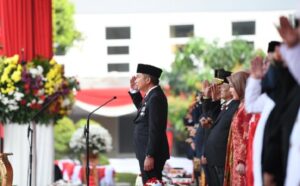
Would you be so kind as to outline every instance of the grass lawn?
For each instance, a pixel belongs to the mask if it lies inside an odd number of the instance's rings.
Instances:
[[[132,173],[116,173],[116,177],[115,181],[118,182],[125,182],[130,183],[131,186],[134,186],[135,184],[135,182],[137,175]]]

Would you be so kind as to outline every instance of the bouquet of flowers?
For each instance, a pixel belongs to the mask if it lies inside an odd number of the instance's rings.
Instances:
[[[104,128],[98,124],[92,124],[94,125],[90,125],[89,142],[89,150],[90,148],[92,154],[97,154],[103,152],[107,152],[111,150],[112,148],[112,138],[108,131]],[[76,130],[74,134],[73,134],[69,144],[71,149],[76,153],[81,153],[85,152],[86,148],[86,140],[84,134],[84,128],[86,127],[81,127]]]
[[[157,179],[158,178],[153,177],[153,178],[148,179],[146,183],[145,182],[145,186],[163,186],[164,185],[162,181]]]
[[[39,58],[28,62],[23,62],[19,60],[19,55],[14,56],[9,58],[4,57],[0,58],[0,122],[6,123],[10,122],[14,123],[25,124],[33,120],[38,123],[48,124],[50,121],[54,121],[64,116],[70,112],[74,102],[74,92],[79,89],[79,82],[73,77],[68,78],[64,76],[64,69],[63,65],[59,64],[52,58],[50,61]]]

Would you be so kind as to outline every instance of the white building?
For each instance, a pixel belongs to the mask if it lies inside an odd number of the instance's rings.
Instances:
[[[174,58],[174,46],[184,44],[189,40],[188,36],[204,37],[207,41],[218,39],[221,43],[232,39],[238,37],[245,39],[254,44],[255,48],[260,48],[265,50],[269,41],[280,39],[275,27],[278,22],[279,15],[284,15],[292,17],[294,9],[296,5],[296,0],[290,0],[283,2],[279,0],[256,1],[250,1],[242,0],[238,1],[220,0],[188,0],[184,1],[180,0],[127,0],[129,1],[115,0],[106,1],[88,0],[84,1],[78,0],[74,0],[76,8],[75,23],[77,28],[83,35],[84,40],[71,49],[60,61],[66,65],[66,73],[69,75],[76,75],[81,78],[106,77],[125,77],[135,72],[137,63],[149,63],[168,70]],[[115,71],[123,73],[114,73]]]

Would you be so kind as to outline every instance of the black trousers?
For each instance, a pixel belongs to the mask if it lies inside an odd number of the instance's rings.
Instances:
[[[145,184],[147,180],[154,177],[160,180],[162,180],[162,171],[164,167],[165,163],[166,160],[158,160],[154,159],[154,169],[153,169],[150,171],[144,171],[144,164],[145,158],[141,158],[140,160],[139,158],[139,164],[142,177],[143,183],[144,184]]]
[[[224,167],[214,166],[210,166],[209,164],[208,168],[209,176],[210,174],[209,186],[223,186],[224,174]]]

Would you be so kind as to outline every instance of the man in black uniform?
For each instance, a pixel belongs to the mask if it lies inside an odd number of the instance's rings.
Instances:
[[[138,160],[144,185],[147,180],[154,177],[160,180],[162,179],[162,170],[167,159],[169,159],[169,151],[166,133],[168,106],[167,100],[165,95],[159,84],[159,78],[162,72],[161,69],[150,65],[142,64],[138,64],[137,71],[137,75],[132,77],[130,81],[130,95],[134,104],[138,110],[137,115],[134,121],[135,126],[134,131],[134,143],[136,156]],[[146,94],[143,99],[141,91]]]

